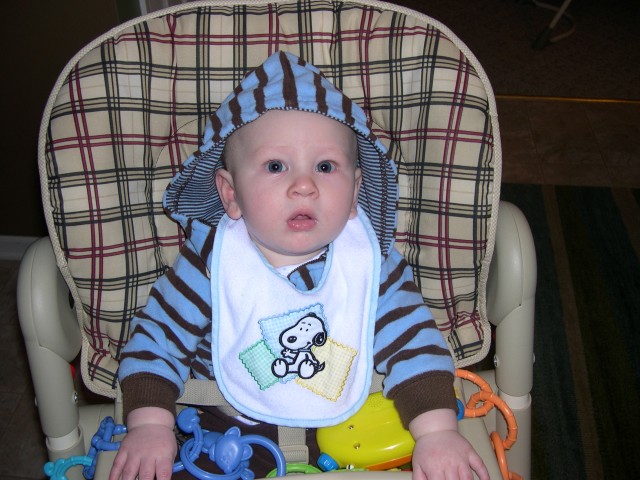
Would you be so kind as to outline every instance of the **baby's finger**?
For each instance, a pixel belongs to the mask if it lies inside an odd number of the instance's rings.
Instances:
[[[491,480],[487,469],[481,457],[474,452],[470,456],[469,460],[469,464],[480,480]]]
[[[122,474],[124,467],[126,463],[126,452],[120,451],[116,454],[109,476],[109,480],[119,480],[122,478]]]
[[[138,477],[139,480],[154,480],[156,477],[156,459],[153,457],[144,457],[141,461],[139,466]]]
[[[119,477],[114,477],[118,480],[137,480],[140,464],[140,462],[131,457],[127,457],[125,462],[121,469],[121,473]],[[149,478],[153,479],[153,476]],[[112,471],[113,474],[113,468]]]
[[[157,480],[168,480],[171,478],[173,471],[173,460],[168,458],[159,458],[156,462],[156,467],[155,471]]]

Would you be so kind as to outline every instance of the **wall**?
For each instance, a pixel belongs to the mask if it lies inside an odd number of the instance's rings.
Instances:
[[[49,95],[59,73],[74,54],[90,41],[119,23],[115,0],[18,0],[3,3],[2,54],[3,63],[1,104],[2,120],[2,142],[5,148],[0,171],[0,201],[3,206],[3,217],[0,223],[0,235],[39,236],[46,234],[41,205],[40,189],[37,171],[37,146],[41,115]]]

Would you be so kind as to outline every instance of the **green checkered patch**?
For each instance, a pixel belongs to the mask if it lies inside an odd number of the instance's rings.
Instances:
[[[315,65],[343,92],[365,109],[376,135],[386,144],[398,167],[400,193],[396,245],[412,265],[418,286],[447,338],[458,367],[481,361],[490,346],[485,307],[485,292],[499,194],[500,150],[493,93],[477,60],[447,28],[429,17],[392,5],[361,0],[249,1],[191,2],[123,25],[93,42],[68,64],[53,92],[43,121],[39,163],[45,194],[45,214],[59,263],[79,309],[84,334],[82,371],[85,382],[95,392],[113,397],[118,359],[129,334],[129,319],[144,305],[153,282],[170,266],[185,238],[179,227],[165,216],[161,201],[165,186],[199,144],[206,118],[244,76],[276,50],[290,51]]]

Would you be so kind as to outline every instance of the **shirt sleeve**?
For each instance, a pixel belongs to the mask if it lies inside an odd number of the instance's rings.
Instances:
[[[453,360],[442,335],[418,288],[415,284],[412,270],[402,255],[394,248],[383,263],[381,271],[381,282],[374,342],[374,364],[377,371],[385,376],[383,384],[383,394],[393,400],[405,427],[416,417],[422,413],[439,408],[457,409],[453,386],[454,370]]]
[[[118,375],[122,390],[125,415],[133,409],[145,406],[158,406],[171,410],[175,415],[175,401],[183,393],[184,384],[189,376],[197,350],[210,330],[211,308],[211,295],[207,267],[207,254],[213,242],[213,231],[203,235],[194,234],[183,246],[172,268],[157,280],[150,292],[147,305],[141,309],[131,321],[131,335],[121,355]]]

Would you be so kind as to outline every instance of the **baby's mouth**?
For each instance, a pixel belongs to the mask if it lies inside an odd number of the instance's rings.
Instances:
[[[311,215],[304,213],[297,213],[292,216],[287,222],[290,229],[296,231],[308,231],[315,227],[317,221]]]

